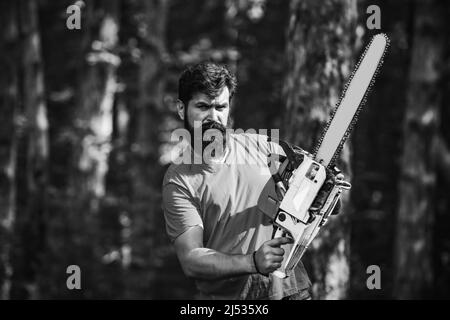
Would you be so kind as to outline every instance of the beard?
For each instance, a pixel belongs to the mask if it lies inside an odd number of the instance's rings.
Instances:
[[[202,123],[201,127],[201,151],[202,155],[203,155],[207,147],[214,143],[217,134],[222,141],[222,154],[226,153],[225,152],[228,140],[227,133],[227,129],[231,128],[232,120],[229,115],[227,123],[227,126],[215,121],[207,121]],[[199,128],[195,129],[194,127],[190,125],[187,115],[185,112],[184,123],[185,128],[189,131],[191,139],[191,145],[194,149],[195,145],[195,139],[200,137],[195,136],[195,131],[200,129]],[[218,157],[222,156],[219,154],[215,154],[216,149],[212,149],[211,157]],[[212,130],[210,129],[214,130],[214,134],[209,135],[207,130]],[[198,140],[197,143],[200,143]]]

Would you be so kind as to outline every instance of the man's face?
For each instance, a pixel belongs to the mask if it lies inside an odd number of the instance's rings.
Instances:
[[[183,111],[185,119],[183,119],[188,126],[189,129],[193,129],[195,121],[202,123],[214,122],[220,124],[224,127],[227,127],[228,123],[230,109],[229,100],[229,89],[225,86],[219,94],[212,98],[203,93],[198,93],[194,94],[188,105],[186,110]]]
[[[220,157],[226,147],[227,138],[226,135],[226,129],[229,124],[229,115],[230,109],[229,100],[229,89],[225,86],[219,93],[219,94],[212,98],[203,93],[198,93],[194,94],[186,108],[182,102],[178,103],[178,112],[181,119],[184,120],[185,128],[188,129],[191,135],[191,146],[200,145],[202,148],[201,152],[203,153],[207,147],[216,138],[206,138],[205,133],[207,133],[209,129],[214,129],[218,131],[222,140],[222,150],[212,151],[212,155],[216,157]],[[201,136],[196,136],[194,128],[200,126]],[[195,143],[194,139],[199,140]]]

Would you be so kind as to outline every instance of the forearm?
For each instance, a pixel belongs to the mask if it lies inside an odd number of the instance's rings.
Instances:
[[[253,260],[252,254],[244,255],[237,255],[226,254],[207,248],[197,248],[192,250],[186,257],[185,261],[182,262],[185,273],[190,277],[200,279],[221,279],[250,274],[255,273],[256,271]]]

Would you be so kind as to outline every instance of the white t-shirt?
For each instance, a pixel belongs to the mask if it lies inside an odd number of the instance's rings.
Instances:
[[[204,247],[228,254],[249,254],[256,250],[265,242],[271,239],[273,228],[269,216],[275,214],[275,208],[268,199],[268,193],[274,194],[274,184],[268,165],[268,155],[275,153],[285,155],[278,144],[267,142],[267,135],[245,134],[230,134],[228,144],[229,150],[221,163],[207,164],[172,164],[167,171],[163,183],[163,204],[167,234],[172,241],[193,226],[201,226],[204,231]],[[199,299],[277,299],[294,294],[309,287],[310,282],[301,261],[286,279],[280,279],[271,275],[267,277],[257,274],[235,277],[224,280],[197,280],[196,285],[200,292]]]

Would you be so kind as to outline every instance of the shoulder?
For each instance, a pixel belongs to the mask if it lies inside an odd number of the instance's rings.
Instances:
[[[193,198],[198,198],[198,193],[205,179],[201,165],[189,164],[172,164],[168,168],[163,178],[162,191],[163,194],[172,192],[175,190],[179,191]]]
[[[175,203],[176,203],[176,199],[193,199],[193,193],[186,175],[183,172],[183,165],[171,164],[168,168],[165,174],[163,179],[162,190],[162,195],[163,207],[168,208]]]
[[[184,177],[188,174],[189,168],[188,169],[189,164],[177,164],[171,163],[167,169],[163,179],[163,187],[170,183],[180,184],[183,183]]]

